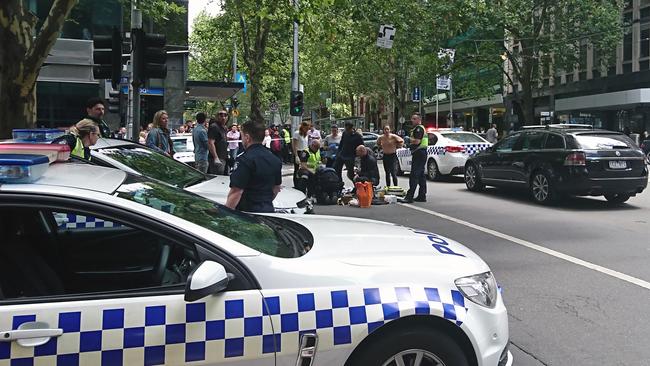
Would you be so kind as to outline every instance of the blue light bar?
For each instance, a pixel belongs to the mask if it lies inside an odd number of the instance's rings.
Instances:
[[[0,157],[0,183],[29,183],[36,180],[45,173],[49,164],[49,157],[42,155],[3,154]]]
[[[62,136],[64,133],[64,131],[57,129],[50,129],[43,128],[39,129],[13,129],[12,132],[13,139],[19,142],[50,142],[58,137]]]

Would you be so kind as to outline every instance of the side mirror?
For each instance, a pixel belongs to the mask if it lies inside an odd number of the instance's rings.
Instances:
[[[192,302],[213,294],[220,292],[226,289],[230,280],[233,278],[233,275],[227,273],[225,269],[221,264],[211,261],[204,261],[192,271],[187,280],[184,299],[188,302]]]

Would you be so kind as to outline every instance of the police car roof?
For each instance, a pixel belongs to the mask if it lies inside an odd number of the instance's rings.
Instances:
[[[0,184],[0,191],[15,190],[22,190],[23,187],[37,185],[43,185],[76,188],[101,192],[111,194],[123,183],[127,176],[125,172],[117,169],[101,167],[88,164],[74,163],[54,163],[49,166],[47,170],[39,179],[32,183],[26,184]]]

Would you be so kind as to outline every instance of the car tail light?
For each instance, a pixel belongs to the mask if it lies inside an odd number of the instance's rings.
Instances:
[[[446,146],[445,148],[446,152],[451,153],[456,153],[465,152],[465,148],[461,146]]]
[[[586,164],[586,158],[585,153],[581,152],[575,152],[570,154],[565,158],[564,165],[567,166],[585,166]]]

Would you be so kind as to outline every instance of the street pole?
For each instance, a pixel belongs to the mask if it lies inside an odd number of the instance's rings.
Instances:
[[[293,29],[293,54],[292,79],[292,91],[299,91],[299,47],[298,41],[299,31],[299,25],[297,21],[294,16]],[[296,131],[298,127],[302,120],[302,116],[292,116],[292,128],[291,132]],[[293,4],[295,8],[297,13],[299,9],[299,0],[293,0]]]
[[[418,98],[419,106],[419,113],[422,117],[422,100],[423,92],[420,85],[419,87],[418,85],[419,94]]]
[[[436,105],[435,120],[435,124],[437,130],[439,128],[438,123],[439,105],[439,93],[437,85],[437,80],[436,83]]]
[[[136,37],[137,30],[142,30],[142,12],[136,8],[136,0],[132,0],[131,3],[131,65],[132,69],[131,74],[132,81],[129,87],[130,100],[132,104],[130,109],[132,112],[132,116],[130,129],[131,133],[131,140],[137,143],[139,139],[140,123],[140,82],[134,77],[139,67],[138,61],[135,56],[135,42],[134,37]]]
[[[451,84],[449,85],[450,97],[450,122],[451,122],[449,127],[454,127],[454,123],[453,106],[453,82],[450,74],[449,83]]]
[[[232,78],[233,82],[237,82],[236,78],[237,70],[237,47],[236,38],[233,42],[234,49],[232,63],[233,73]],[[233,112],[232,119],[232,124],[237,124],[237,117]],[[234,110],[234,105],[232,107]]]

